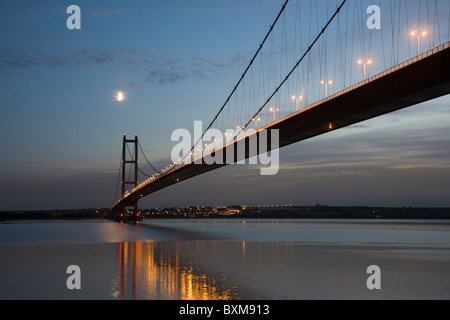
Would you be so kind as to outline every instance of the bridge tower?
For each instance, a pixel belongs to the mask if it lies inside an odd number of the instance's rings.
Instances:
[[[139,183],[138,178],[138,138],[137,133],[133,139],[127,139],[126,133],[123,138],[122,159],[122,175],[121,179],[122,191],[122,198],[124,197],[128,186],[130,185],[134,187],[137,187]],[[125,221],[137,221],[142,219],[139,217],[138,204],[137,200],[131,203],[127,203],[127,205],[121,212],[114,215],[116,220]],[[128,170],[133,170],[128,173],[134,172],[128,178],[126,174]],[[131,152],[129,146],[130,144],[134,146]]]
[[[122,197],[125,194],[127,185],[133,185],[135,188],[138,184],[138,138],[135,134],[135,139],[131,140],[127,139],[126,133],[123,138],[122,159]],[[127,164],[134,166],[134,180],[127,180],[126,174]],[[131,160],[127,160],[127,152],[128,144],[134,144],[134,161],[132,156]]]

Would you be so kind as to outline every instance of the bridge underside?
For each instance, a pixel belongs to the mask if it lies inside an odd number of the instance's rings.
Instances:
[[[449,43],[431,51],[382,73],[325,99],[305,109],[288,116],[261,129],[279,129],[279,148],[360,122],[433,99],[450,93],[450,50]],[[159,178],[131,194],[115,205],[110,212],[117,214],[136,201],[148,195],[171,185],[226,165],[226,160],[223,164],[209,165],[205,163],[199,164],[186,164]],[[238,142],[223,147],[223,153],[232,146],[236,150]],[[247,147],[245,157],[251,156]],[[259,136],[260,130],[253,134]],[[270,142],[267,149],[271,149]]]

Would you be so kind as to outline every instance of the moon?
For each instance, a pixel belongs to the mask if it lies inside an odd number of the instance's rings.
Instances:
[[[120,102],[124,100],[125,98],[124,93],[120,91],[118,91],[116,97],[116,101]]]

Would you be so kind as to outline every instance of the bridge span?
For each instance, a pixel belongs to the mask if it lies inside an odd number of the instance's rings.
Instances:
[[[253,133],[259,138],[261,130],[279,129],[279,148],[373,118],[430,100],[446,95],[450,93],[450,42],[447,43],[424,53],[326,98],[261,128]],[[162,189],[196,176],[219,168],[227,165],[227,161],[223,161],[223,164],[214,164],[210,165],[198,160],[177,167],[124,196],[111,209],[112,218],[118,218],[127,206],[133,206],[140,199]],[[250,139],[250,135],[236,140],[222,147],[223,156],[227,154],[227,149],[237,150],[237,145],[243,139]],[[248,143],[245,143],[245,159],[252,156],[249,152]],[[267,144],[268,151],[272,149],[270,138]]]

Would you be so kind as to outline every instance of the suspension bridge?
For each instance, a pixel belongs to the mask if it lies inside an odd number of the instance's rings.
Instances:
[[[450,2],[443,0],[385,0],[293,1],[285,0],[281,8],[241,76],[205,131],[190,150],[161,170],[156,169],[145,154],[137,136],[130,139],[124,135],[120,170],[117,185],[121,187],[121,197],[115,201],[110,213],[111,218],[118,220],[139,220],[138,201],[154,192],[224,166],[231,162],[224,156],[233,153],[232,162],[242,161],[255,155],[267,152],[376,117],[449,94],[450,90]],[[207,142],[205,134],[211,127],[223,131],[233,128],[234,134],[221,141],[217,139]],[[261,141],[264,132],[278,131],[278,141],[268,140],[266,147],[252,150],[250,140]],[[139,164],[138,154],[143,155],[153,175],[146,174]],[[212,164],[205,158],[219,155],[224,158]],[[379,27],[370,28],[369,20],[379,19]],[[375,5],[380,12],[366,10]],[[243,152],[237,153],[241,145]],[[141,181],[138,175],[145,176]]]

